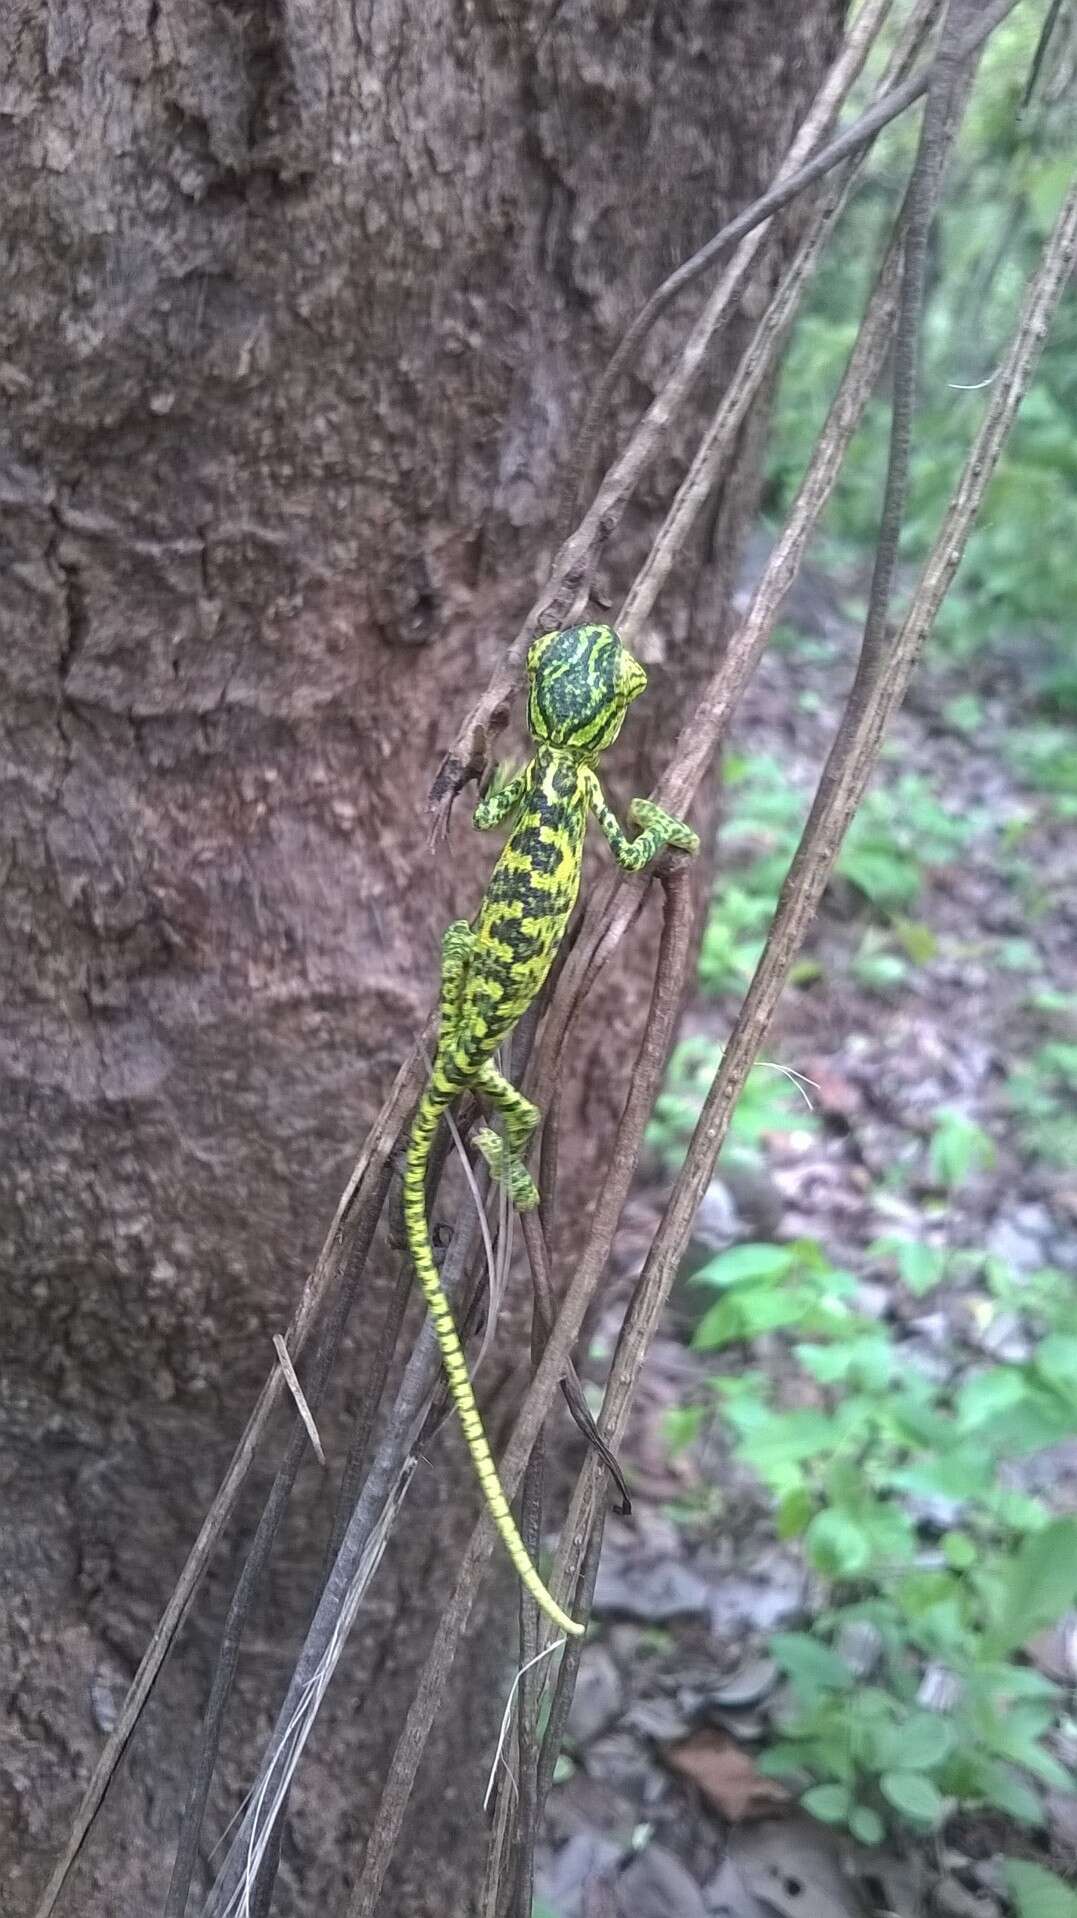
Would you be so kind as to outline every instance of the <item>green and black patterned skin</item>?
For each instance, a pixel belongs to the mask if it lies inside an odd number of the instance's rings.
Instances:
[[[587,817],[593,811],[620,866],[638,872],[667,844],[695,853],[699,842],[693,831],[646,800],[634,800],[630,816],[643,830],[630,840],[605,802],[594,765],[616,738],[628,706],[644,689],[647,676],[607,625],[587,625],[544,634],[528,650],[528,724],[535,748],[531,761],[508,783],[480,800],[473,819],[482,831],[512,821],[511,831],[472,925],[459,920],[443,938],[439,1037],[432,1075],[413,1122],[404,1168],[404,1211],[411,1255],[432,1317],[453,1399],[487,1504],[519,1577],[540,1607],[568,1634],[583,1632],[547,1591],[526,1552],[499,1480],[470,1383],[466,1359],[433,1259],[425,1207],[425,1178],[431,1146],[441,1114],[457,1096],[469,1088],[503,1117],[505,1138],[484,1127],[475,1142],[520,1209],[535,1206],[539,1196],[522,1160],[540,1113],[496,1068],[493,1055],[542,989],[578,894]]]

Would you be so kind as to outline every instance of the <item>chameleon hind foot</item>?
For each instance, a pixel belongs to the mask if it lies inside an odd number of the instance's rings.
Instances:
[[[507,1153],[504,1140],[490,1128],[484,1127],[474,1134],[474,1143],[486,1161],[494,1177],[507,1187],[512,1202],[517,1209],[522,1211],[534,1209],[539,1204],[539,1194],[535,1183],[521,1161]]]
[[[634,822],[646,830],[652,832],[666,844],[690,854],[698,853],[700,844],[699,837],[692,829],[650,801],[642,798],[636,798],[631,802],[630,815]]]

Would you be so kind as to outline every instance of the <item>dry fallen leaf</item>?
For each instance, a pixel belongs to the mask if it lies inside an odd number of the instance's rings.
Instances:
[[[790,1803],[789,1795],[781,1784],[760,1772],[753,1758],[732,1739],[717,1731],[704,1729],[675,1744],[667,1745],[662,1752],[663,1759],[670,1767],[692,1781],[710,1804],[732,1823],[772,1816]]]
[[[772,1918],[864,1918],[864,1908],[854,1882],[842,1870],[842,1841],[835,1831],[798,1815],[781,1821],[764,1823],[747,1832],[735,1834],[727,1854],[739,1872],[744,1886]]]

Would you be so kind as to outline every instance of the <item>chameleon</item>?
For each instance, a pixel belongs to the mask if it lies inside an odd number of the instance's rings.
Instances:
[[[691,829],[648,800],[634,799],[629,816],[641,830],[630,839],[606,803],[595,768],[600,756],[618,737],[628,707],[646,688],[646,674],[609,625],[589,624],[544,633],[532,642],[527,655],[527,723],[534,751],[522,770],[480,798],[473,819],[480,831],[510,823],[510,831],[473,921],[458,920],[447,928],[442,939],[438,1037],[433,1067],[410,1128],[403,1175],[403,1213],[410,1254],[434,1327],[450,1392],[486,1504],[519,1579],[538,1605],[566,1635],[584,1632],[547,1591],[518,1532],[484,1431],[460,1338],[433,1257],[426,1207],[426,1176],[433,1139],[442,1113],[466,1090],[484,1100],[504,1122],[504,1139],[487,1125],[475,1134],[475,1144],[519,1210],[537,1206],[539,1194],[523,1160],[540,1112],[497,1068],[494,1054],[539,994],[547,978],[579,892],[587,817],[593,813],[621,869],[638,873],[667,845],[695,854],[700,841]]]

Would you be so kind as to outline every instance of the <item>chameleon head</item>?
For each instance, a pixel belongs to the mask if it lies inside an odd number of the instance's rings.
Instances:
[[[622,644],[612,627],[594,624],[557,630],[538,637],[529,648],[527,660],[529,678],[528,727],[534,739],[590,761],[612,743],[619,733],[627,707],[646,688],[646,673]]]

